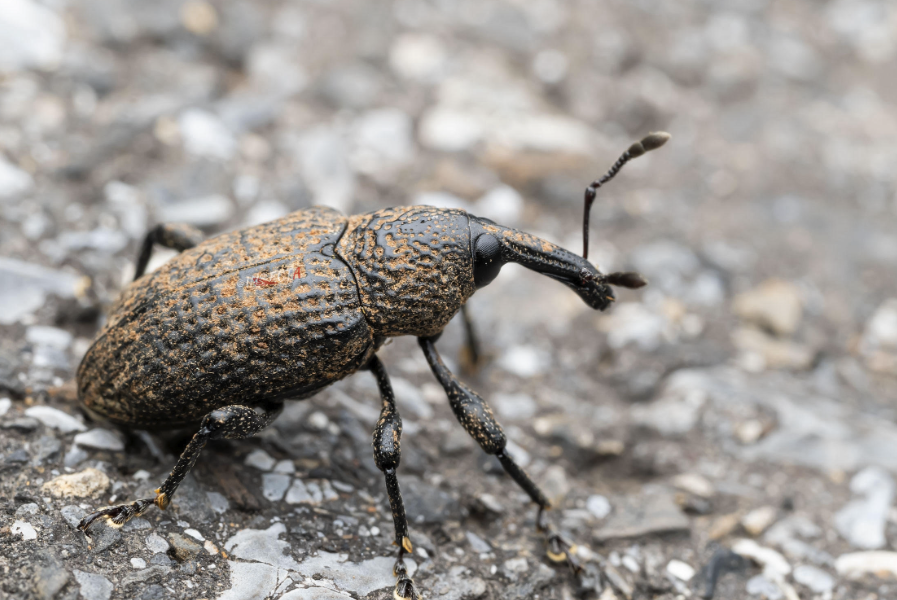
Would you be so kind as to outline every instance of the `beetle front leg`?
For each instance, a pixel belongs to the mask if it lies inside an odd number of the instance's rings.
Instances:
[[[163,510],[167,509],[174,493],[187,474],[193,467],[202,449],[209,440],[220,439],[239,439],[249,437],[267,427],[276,417],[282,408],[280,403],[272,406],[254,408],[241,405],[230,405],[215,410],[205,416],[199,429],[182,453],[173,469],[162,485],[157,489],[155,497],[140,499],[133,502],[109,507],[89,515],[80,521],[78,528],[86,533],[93,522],[103,518],[113,527],[120,527],[131,519],[142,514],[153,505]]]
[[[447,393],[451,407],[456,417],[464,428],[479,444],[486,453],[496,456],[507,473],[529,496],[539,508],[536,524],[537,530],[545,534],[548,558],[554,562],[567,562],[575,572],[580,568],[573,555],[574,546],[566,540],[548,524],[545,513],[552,507],[546,496],[529,476],[505,451],[507,441],[502,429],[495,419],[491,409],[482,398],[463,384],[444,364],[435,347],[435,338],[419,338],[418,341],[435,376]]]
[[[185,224],[160,224],[151,229],[143,240],[136,264],[134,280],[138,279],[144,274],[150,258],[154,244],[173,249],[181,252],[197,245],[203,240],[204,234],[195,227]]]
[[[399,547],[397,558],[394,567],[394,574],[397,579],[393,597],[398,600],[415,600],[419,597],[415,591],[403,560],[406,553],[411,553],[413,549],[408,533],[408,525],[403,501],[398,483],[396,471],[400,463],[402,422],[396,407],[394,394],[384,366],[377,356],[372,356],[366,367],[375,375],[382,400],[381,413],[373,435],[374,458],[377,466],[385,475],[386,487],[394,522],[395,534],[394,544]]]

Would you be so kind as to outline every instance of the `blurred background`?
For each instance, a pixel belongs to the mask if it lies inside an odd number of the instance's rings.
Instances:
[[[590,258],[603,270],[640,270],[651,285],[621,297],[606,314],[595,314],[568,290],[512,265],[468,303],[488,358],[466,381],[493,405],[517,456],[557,503],[554,517],[580,544],[585,580],[546,566],[527,500],[457,426],[413,339],[396,340],[381,353],[392,375],[406,426],[401,481],[413,522],[418,586],[429,598],[677,598],[707,593],[717,575],[719,598],[889,598],[897,595],[897,513],[893,506],[897,460],[897,5],[883,0],[691,0],[678,2],[601,0],[293,0],[3,0],[0,4],[0,486],[6,505],[0,516],[1,589],[12,597],[305,598],[311,570],[327,568],[332,597],[386,597],[392,578],[376,557],[389,556],[392,527],[380,477],[370,457],[370,434],[379,401],[372,378],[362,373],[287,411],[275,427],[255,438],[210,450],[173,513],[147,513],[140,532],[119,534],[95,561],[64,517],[156,486],[172,463],[152,456],[144,442],[89,423],[76,407],[71,379],[108,306],[132,277],[139,241],[156,222],[188,222],[213,234],[270,220],[318,203],[352,214],[407,203],[459,207],[581,252],[582,191],[633,141],[656,129],[673,134],[666,147],[634,162],[598,195],[592,217]],[[42,484],[92,466],[108,479],[91,499],[54,498]],[[440,344],[447,362],[460,371],[461,325],[452,322]],[[238,539],[251,534],[290,554],[240,554]],[[181,553],[186,528],[228,552]],[[334,574],[352,566],[365,587]],[[151,268],[173,256],[158,249]]]

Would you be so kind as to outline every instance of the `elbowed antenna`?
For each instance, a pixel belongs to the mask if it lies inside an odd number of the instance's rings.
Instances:
[[[584,196],[583,247],[583,258],[588,258],[589,224],[590,211],[598,189],[614,177],[628,161],[664,145],[672,136],[667,132],[654,132],[629,147],[606,173],[600,178],[594,181],[586,188]],[[630,287],[622,283],[623,287]]]

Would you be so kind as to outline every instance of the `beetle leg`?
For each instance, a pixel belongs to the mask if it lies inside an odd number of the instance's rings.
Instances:
[[[373,435],[374,459],[377,466],[385,475],[386,487],[394,522],[395,534],[394,544],[399,547],[394,573],[397,579],[393,598],[399,600],[415,600],[419,597],[415,591],[403,560],[405,553],[410,553],[413,549],[408,533],[408,525],[403,501],[398,483],[396,472],[400,462],[402,422],[396,407],[394,394],[386,371],[382,362],[375,354],[366,366],[375,375],[382,400],[381,413]]]
[[[418,338],[419,343],[434,374],[447,393],[451,407],[456,417],[464,428],[479,444],[486,453],[496,456],[507,473],[529,496],[540,507],[536,523],[537,529],[545,535],[548,558],[554,562],[567,562],[575,572],[580,568],[573,556],[574,546],[557,533],[547,522],[544,513],[552,507],[546,496],[529,476],[505,451],[507,441],[502,429],[495,419],[491,409],[482,398],[462,383],[458,379],[444,364],[435,347],[435,338]]]
[[[465,345],[462,351],[462,364],[466,372],[475,373],[479,366],[482,355],[478,337],[475,328],[474,324],[467,309],[467,303],[461,306],[461,314],[464,326]]]
[[[249,437],[268,426],[276,417],[282,408],[280,403],[272,406],[254,408],[240,405],[230,405],[215,410],[205,416],[199,429],[182,453],[173,469],[153,498],[140,499],[131,503],[112,506],[96,512],[82,519],[78,526],[80,530],[87,532],[92,523],[99,519],[105,519],[110,526],[119,527],[131,519],[144,513],[150,506],[155,505],[163,510],[167,508],[175,491],[194,465],[202,449],[209,440],[220,439],[239,439]]]
[[[194,227],[184,224],[160,224],[151,229],[144,238],[136,264],[134,280],[138,279],[144,274],[150,258],[154,244],[173,249],[181,252],[195,246],[202,241],[204,236],[202,232]]]

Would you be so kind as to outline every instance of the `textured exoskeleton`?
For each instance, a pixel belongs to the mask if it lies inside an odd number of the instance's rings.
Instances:
[[[587,260],[539,238],[454,209],[415,206],[385,209],[351,218],[321,206],[300,211],[273,222],[218,236],[190,247],[197,235],[187,228],[159,227],[148,236],[138,267],[138,279],[124,291],[78,370],[78,395],[91,414],[120,425],[142,429],[196,427],[198,431],[155,496],[100,510],[81,521],[84,531],[100,517],[117,527],[154,504],[164,509],[208,439],[246,437],[266,427],[276,417],[285,399],[302,399],[361,369],[374,373],[382,396],[381,416],[374,433],[375,462],[384,475],[395,524],[395,541],[400,547],[396,567],[396,599],[417,597],[401,557],[412,549],[396,472],[400,458],[401,421],[385,369],[375,353],[389,336],[416,336],[459,421],[487,453],[493,454],[540,508],[539,527],[545,529],[551,559],[572,561],[568,543],[547,527],[542,511],[550,507],[547,498],[505,451],[506,440],[487,403],[446,369],[435,348],[435,340],[476,289],[493,281],[504,263],[515,262],[566,284],[594,309],[604,309],[615,299],[609,284],[637,287],[643,283],[635,274],[603,275]],[[153,273],[139,277],[154,242],[184,250]]]

